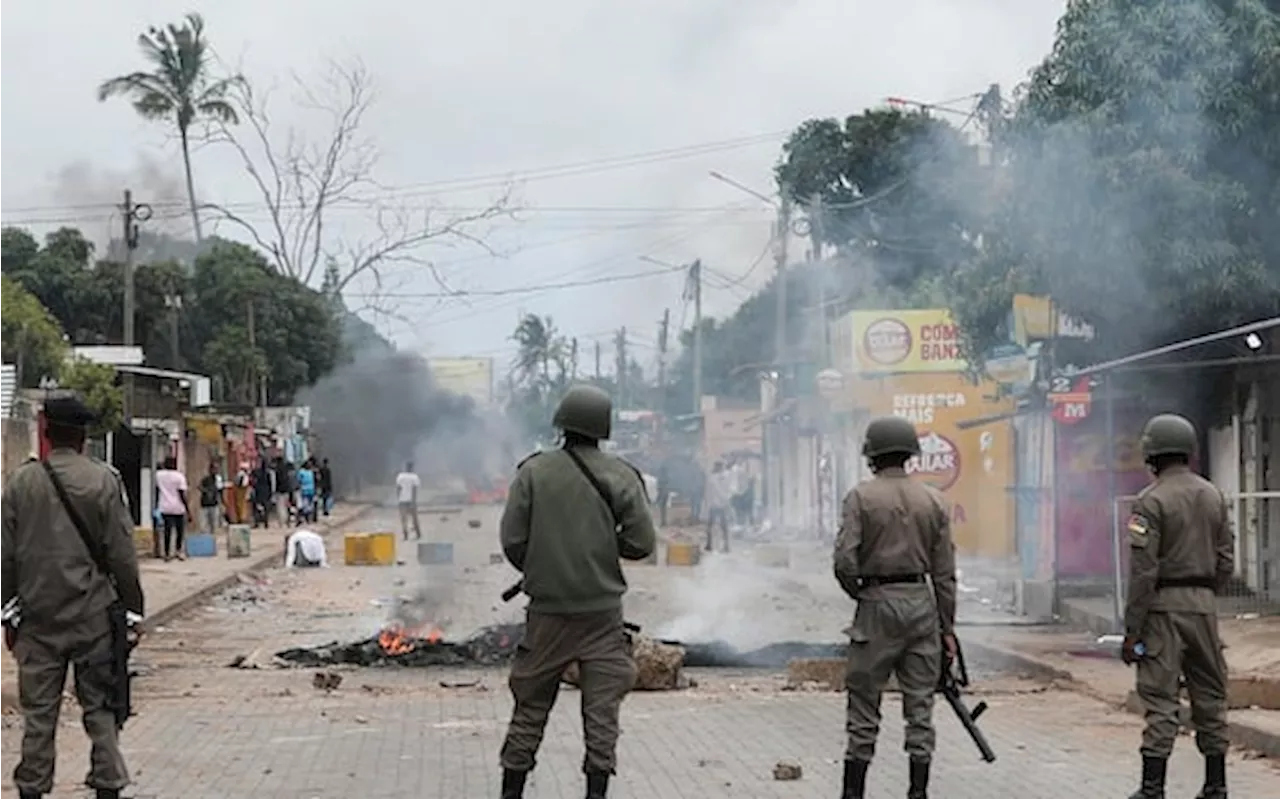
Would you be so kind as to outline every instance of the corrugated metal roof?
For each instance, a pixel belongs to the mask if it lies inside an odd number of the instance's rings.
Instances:
[[[0,368],[0,417],[8,418],[10,414],[14,396],[17,388],[17,381],[16,366],[12,364],[3,364]]]
[[[138,346],[102,345],[73,346],[72,351],[72,356],[86,359],[95,363],[117,366],[141,366],[145,360],[142,347]]]

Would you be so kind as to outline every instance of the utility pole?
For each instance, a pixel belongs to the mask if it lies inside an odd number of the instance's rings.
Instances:
[[[131,190],[124,189],[122,206],[123,238],[125,247],[123,329],[124,347],[135,347],[135,323],[136,307],[134,265],[134,254],[138,245],[138,223],[147,221],[151,217],[152,209],[146,204],[134,205]],[[126,373],[124,383],[123,411],[126,422],[132,423],[134,406],[133,376]]]
[[[821,194],[815,192],[810,201],[808,210],[813,257],[815,268],[820,271],[816,276],[818,292],[819,317],[821,321],[819,345],[819,368],[825,368],[831,366],[829,362],[829,344],[830,338],[827,294],[826,290],[825,269],[822,264],[825,245],[825,231],[824,208]]]
[[[702,291],[702,265],[700,259],[693,262],[689,270],[689,289],[694,303],[693,340],[693,414],[700,414],[702,410],[703,382],[703,369],[702,364],[703,358]]]
[[[791,207],[786,187],[782,187],[775,230],[776,307],[775,312],[775,361],[780,370],[786,358],[787,288],[788,241],[790,230]]]
[[[619,410],[628,409],[627,340],[626,327],[621,327],[616,335],[614,340],[615,348],[615,373],[619,398]]]
[[[571,343],[570,366],[570,370],[571,380],[576,382],[577,378],[578,356],[578,338],[574,337]]]
[[[182,308],[182,297],[178,294],[167,294],[164,299],[166,306],[169,310],[170,320],[171,368],[175,370],[180,369],[179,315]]]
[[[250,395],[251,403],[254,403],[254,394],[256,394],[256,404],[263,408],[267,407],[267,391],[265,375],[260,374],[258,359],[259,354],[256,347],[256,335],[255,306],[251,297],[247,302],[247,331],[249,340],[250,356],[253,360],[254,370],[254,381]]]
[[[658,365],[658,383],[659,403],[664,406],[666,379],[666,374],[670,310],[666,308],[659,326],[658,345],[659,350]]]
[[[599,341],[594,341],[594,377],[597,382],[601,380],[602,375],[601,370],[601,346]]]

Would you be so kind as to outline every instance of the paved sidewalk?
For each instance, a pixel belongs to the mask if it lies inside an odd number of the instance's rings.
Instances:
[[[124,736],[138,799],[212,799],[216,797],[299,799],[356,796],[372,799],[490,799],[498,794],[497,753],[510,708],[500,673],[451,674],[402,670],[347,671],[343,686],[331,696],[311,689],[308,672],[290,673],[292,688],[265,692],[270,674],[229,672],[226,678],[240,686],[239,695],[152,701],[130,725]],[[828,798],[837,794],[843,743],[843,700],[839,694],[739,690],[713,677],[691,692],[631,695],[624,707],[618,779],[611,796],[621,799],[714,799],[734,797]],[[984,765],[945,706],[938,707],[939,739],[934,794],[952,799],[1072,799],[1126,795],[1135,786],[1139,721],[1095,701],[1066,691],[990,696],[991,709],[982,723],[1001,759]],[[580,724],[574,695],[567,690],[553,717],[528,796],[532,799],[577,799],[582,796]],[[906,788],[899,705],[892,697],[884,702],[886,723],[870,782],[869,799],[901,798]],[[1232,799],[1275,799],[1280,776],[1268,762],[1231,757]],[[86,758],[83,736],[65,727],[60,742],[59,797],[74,797]],[[1191,796],[1199,786],[1202,765],[1189,740],[1182,739],[1171,765],[1170,796]],[[800,763],[804,774],[800,781],[774,782],[770,771],[783,758]],[[468,676],[481,679],[474,687],[445,689],[438,680]],[[17,743],[17,727],[4,731],[6,761]]]
[[[166,561],[153,558],[140,559],[141,580],[148,609],[147,622],[155,625],[181,611],[193,601],[241,572],[253,569],[277,552],[283,558],[283,537],[292,529],[274,525],[268,529],[259,529],[252,532],[250,558],[227,559],[225,549],[225,531],[219,536],[217,557]],[[16,708],[16,664],[6,649],[0,660],[0,704],[6,712]],[[320,532],[344,527],[371,510],[371,505],[337,504],[329,519],[322,518],[316,528]]]

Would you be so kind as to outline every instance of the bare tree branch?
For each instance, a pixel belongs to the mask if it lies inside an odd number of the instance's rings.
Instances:
[[[258,95],[249,83],[234,87],[227,99],[235,107],[240,123],[239,127],[211,121],[200,144],[230,147],[239,157],[258,194],[257,202],[241,204],[203,204],[212,217],[239,228],[267,253],[275,270],[310,286],[317,281],[331,258],[339,264],[337,285],[328,287],[340,293],[356,280],[371,282],[377,292],[385,292],[388,274],[396,264],[427,271],[446,294],[455,294],[425,251],[440,246],[475,245],[496,256],[479,227],[511,213],[509,190],[481,209],[448,217],[394,191],[374,179],[380,153],[373,140],[361,133],[366,116],[376,99],[373,82],[363,64],[329,62],[325,71],[313,80],[292,76],[294,104],[300,109],[325,119],[328,131],[322,139],[311,139],[295,128],[275,129],[269,109],[270,91]],[[343,231],[353,224],[337,225],[332,217],[338,207],[363,217],[354,227],[373,231],[354,237]],[[390,309],[375,301],[366,310],[388,315]]]

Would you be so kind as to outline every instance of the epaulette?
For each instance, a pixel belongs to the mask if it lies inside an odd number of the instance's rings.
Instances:
[[[530,461],[544,453],[540,450],[530,454],[516,464],[516,469],[517,471]]]

